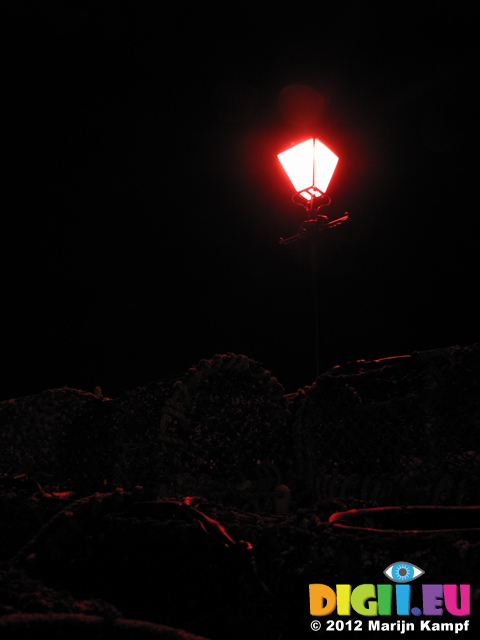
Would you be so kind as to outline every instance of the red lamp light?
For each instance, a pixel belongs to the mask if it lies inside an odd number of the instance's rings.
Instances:
[[[348,218],[348,213],[341,217],[331,221],[327,216],[319,213],[319,209],[330,204],[330,197],[325,193],[335,170],[339,159],[329,148],[317,139],[311,138],[281,153],[277,156],[294,187],[296,191],[292,198],[295,203],[304,206],[308,212],[308,219],[304,221],[295,235],[285,239],[281,238],[279,243],[284,244],[292,242],[300,238],[310,229],[321,231],[338,226]]]
[[[292,183],[298,195],[309,201],[324,194],[332,177],[339,159],[331,150],[318,140],[311,138],[279,154],[278,158]]]

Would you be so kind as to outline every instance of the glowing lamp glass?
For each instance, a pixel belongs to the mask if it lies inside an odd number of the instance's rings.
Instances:
[[[299,193],[307,200],[325,193],[335,170],[339,158],[327,147],[317,139],[309,139],[277,155],[297,193]]]

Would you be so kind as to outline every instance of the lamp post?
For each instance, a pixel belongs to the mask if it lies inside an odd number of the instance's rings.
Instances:
[[[303,220],[295,234],[286,238],[280,238],[280,244],[285,245],[310,236],[312,280],[314,311],[315,369],[316,378],[320,372],[319,309],[316,239],[315,235],[328,229],[332,229],[342,224],[348,217],[348,212],[339,218],[331,219],[319,210],[331,204],[331,198],[325,194],[339,159],[332,151],[316,138],[311,138],[281,153],[277,156],[295,189],[292,199],[295,204],[303,206],[307,213],[307,217]]]

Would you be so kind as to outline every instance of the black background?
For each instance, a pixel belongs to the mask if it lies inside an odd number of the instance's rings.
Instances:
[[[314,381],[313,301],[307,244],[280,246],[277,239],[295,232],[304,212],[291,201],[292,191],[275,155],[295,142],[317,135],[341,158],[329,188],[331,217],[351,213],[347,223],[317,239],[322,369],[353,360],[378,358],[479,340],[478,283],[478,71],[475,58],[478,30],[473,7],[429,6],[353,3],[274,5],[271,11],[238,5],[187,4],[173,10],[158,2],[7,2],[3,27],[3,192],[1,247],[2,337],[0,400],[63,385],[91,391],[98,384],[108,397],[151,381],[179,374],[203,358],[230,351],[248,355],[270,369],[289,393]]]

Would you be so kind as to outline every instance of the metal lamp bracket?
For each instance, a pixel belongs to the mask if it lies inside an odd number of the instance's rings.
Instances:
[[[313,186],[293,194],[292,201],[296,204],[303,206],[307,211],[308,216],[300,225],[295,235],[285,238],[280,238],[279,243],[283,245],[292,243],[302,238],[308,233],[316,232],[318,233],[327,229],[331,229],[338,226],[348,219],[350,213],[346,212],[343,216],[335,219],[331,219],[327,216],[319,213],[320,209],[327,206],[331,203],[331,198],[317,188],[317,187]]]

